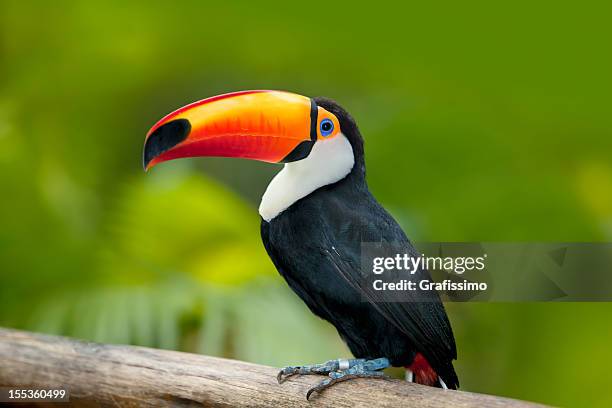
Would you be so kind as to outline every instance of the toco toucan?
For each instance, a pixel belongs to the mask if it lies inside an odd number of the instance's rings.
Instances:
[[[263,195],[259,209],[261,217],[261,236],[266,250],[280,274],[314,314],[333,324],[356,358],[334,360],[319,364],[285,367],[278,374],[279,383],[292,374],[319,374],[329,376],[308,392],[307,397],[338,382],[357,377],[384,377],[381,370],[389,366],[406,367],[408,379],[421,384],[456,389],[459,382],[451,362],[456,358],[456,347],[451,327],[443,306],[437,294],[426,301],[386,301],[362,282],[360,244],[363,238],[386,243],[403,253],[416,254],[415,250],[398,224],[370,193],[365,178],[364,142],[353,118],[335,102],[326,98],[310,98],[288,92],[257,90],[219,95],[185,106],[164,117],[151,128],[145,140],[143,159],[145,170],[163,161],[186,157],[205,156],[245,158],[274,163],[284,163],[284,167],[272,180]],[[429,277],[427,271],[420,270],[420,276]]]

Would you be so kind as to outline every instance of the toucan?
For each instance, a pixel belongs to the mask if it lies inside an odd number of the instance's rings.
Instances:
[[[280,274],[314,314],[332,324],[355,358],[333,360],[318,364],[284,367],[278,374],[278,383],[294,375],[318,374],[327,377],[308,391],[306,398],[339,382],[358,377],[384,378],[382,370],[388,367],[405,367],[407,380],[441,388],[456,389],[459,384],[452,362],[457,358],[456,345],[450,323],[438,294],[424,298],[395,301],[383,298],[362,280],[361,241],[368,240],[385,243],[398,251],[413,254],[417,252],[398,224],[370,193],[366,180],[363,138],[352,116],[334,101],[323,97],[311,98],[285,91],[253,90],[218,95],[190,104],[163,117],[148,132],[144,143],[143,162],[145,171],[162,162],[179,158],[208,156],[252,159],[272,163],[284,163],[282,170],[272,179],[262,197],[259,212],[261,219],[261,236],[266,251]],[[428,272],[420,269],[419,277],[428,278]]]

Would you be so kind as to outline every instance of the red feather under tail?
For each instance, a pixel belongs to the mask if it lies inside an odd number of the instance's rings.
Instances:
[[[423,355],[419,353],[417,353],[411,365],[405,367],[410,370],[411,370],[414,376],[413,381],[420,384],[431,386],[440,386],[439,377]]]

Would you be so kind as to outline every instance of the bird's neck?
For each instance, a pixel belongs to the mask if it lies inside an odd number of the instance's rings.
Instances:
[[[284,168],[273,178],[263,195],[259,209],[259,213],[264,220],[270,221],[293,204],[321,187],[338,182],[354,171],[355,159],[351,145],[344,135],[340,134],[332,139],[315,143],[309,156],[302,160],[285,164]]]

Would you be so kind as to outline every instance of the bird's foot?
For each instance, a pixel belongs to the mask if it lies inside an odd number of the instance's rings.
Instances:
[[[317,364],[300,366],[291,366],[285,367],[278,372],[277,377],[279,385],[288,378],[297,375],[328,375],[330,372],[340,370],[341,366],[345,365],[350,369],[350,362],[355,360],[346,360],[339,359],[335,360],[331,360],[321,364]]]
[[[330,387],[336,383],[356,378],[386,378],[383,372],[379,371],[390,366],[389,360],[385,358],[372,359],[374,360],[358,359],[351,359],[345,360],[341,359],[328,361],[322,364],[309,365],[305,366],[292,366],[283,368],[277,375],[278,382],[281,383],[286,379],[295,375],[327,375],[329,377],[310,389],[307,393],[306,397],[308,400],[313,392],[320,392]]]

